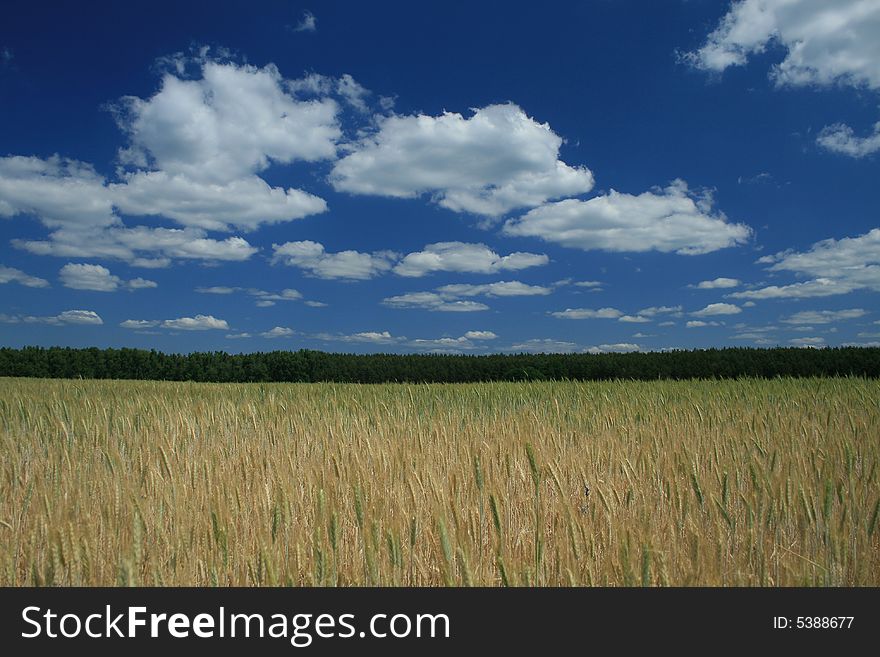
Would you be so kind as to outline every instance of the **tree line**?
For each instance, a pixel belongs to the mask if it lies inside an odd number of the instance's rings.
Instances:
[[[41,347],[25,347],[20,349],[0,348],[0,376],[11,377],[161,380],[213,382],[329,382],[382,383],[386,382],[443,383],[535,380],[686,379],[754,377],[767,378],[784,377],[839,376],[880,377],[880,348],[852,347],[813,349],[791,348],[728,348],[636,353],[443,355],[435,354],[367,354],[331,353],[309,350],[230,354],[222,351],[181,354],[137,349]]]

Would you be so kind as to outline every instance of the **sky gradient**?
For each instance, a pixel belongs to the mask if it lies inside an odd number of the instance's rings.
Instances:
[[[5,3],[0,28],[0,345],[124,346],[171,351],[259,351],[302,348],[358,352],[602,352],[736,346],[880,345],[880,224],[876,199],[880,169],[880,0],[784,0],[544,3],[498,4],[343,3],[311,2]]]

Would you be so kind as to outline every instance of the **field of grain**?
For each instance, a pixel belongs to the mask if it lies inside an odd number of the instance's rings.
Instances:
[[[464,385],[218,384],[0,379],[0,585],[738,585],[880,585],[880,381],[859,379],[752,380],[691,382],[505,383]]]

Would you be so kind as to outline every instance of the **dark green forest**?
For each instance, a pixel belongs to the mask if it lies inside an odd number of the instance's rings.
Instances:
[[[815,349],[789,348],[732,348],[639,353],[467,355],[391,354],[364,355],[303,350],[234,354],[222,352],[168,353],[135,349],[61,348],[26,347],[21,349],[0,348],[0,376],[13,377],[161,380],[215,382],[334,382],[379,383],[387,382],[444,383],[529,380],[694,379],[752,377],[768,378],[779,377],[843,376],[880,377],[880,348],[847,347]]]

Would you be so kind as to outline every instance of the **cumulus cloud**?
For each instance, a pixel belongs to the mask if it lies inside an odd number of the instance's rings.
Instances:
[[[665,315],[680,316],[682,309],[681,304],[676,306],[654,306],[641,309],[637,314],[640,316],[649,317],[653,318],[659,315]]]
[[[73,289],[109,292],[115,291],[121,287],[131,290],[153,288],[157,287],[157,282],[139,277],[126,282],[116,275],[111,274],[110,270],[100,265],[68,263],[59,270],[59,278],[64,286]]]
[[[498,336],[492,331],[467,331],[463,337],[470,340],[492,340],[497,339]]]
[[[641,350],[639,344],[629,343],[615,343],[613,344],[604,344],[589,347],[584,350],[587,353],[597,354],[602,353],[627,353]]]
[[[572,319],[617,319],[625,315],[620,310],[613,308],[608,307],[597,309],[575,308],[569,308],[563,311],[551,312],[551,316],[559,318]]]
[[[316,278],[328,279],[361,280],[369,279],[391,270],[397,254],[387,251],[366,253],[350,250],[334,253],[326,252],[322,244],[311,241],[297,241],[280,244],[273,244],[273,261],[300,268]]]
[[[18,269],[0,265],[0,284],[15,282],[26,287],[37,288],[44,288],[50,286],[49,282],[44,279],[29,275]]]
[[[733,293],[728,296],[735,298],[753,299],[822,297],[848,293],[857,290],[880,291],[880,228],[876,228],[863,235],[854,238],[828,239],[815,243],[808,251],[800,252],[788,251],[761,258],[758,262],[771,265],[769,271],[788,271],[812,279],[781,286],[776,285]]]
[[[284,79],[277,68],[271,64],[261,68],[202,58],[199,79],[187,79],[176,72],[165,72],[158,92],[148,99],[130,96],[123,98],[116,109],[117,122],[129,137],[128,153],[138,153],[158,170],[193,181],[209,183],[228,183],[264,170],[272,163],[288,163],[298,160],[311,162],[336,157],[336,141],[342,136],[337,119],[338,105],[331,99],[301,101],[286,91]]]
[[[272,339],[277,338],[289,337],[294,335],[294,331],[287,327],[276,326],[271,329],[265,332],[260,333],[261,337]]]
[[[857,136],[850,126],[839,123],[824,127],[817,137],[817,143],[828,150],[855,158],[862,158],[880,151],[880,121],[873,126],[873,131],[867,136],[863,137]]]
[[[199,314],[194,317],[184,317],[173,319],[168,319],[161,322],[161,327],[169,329],[186,330],[212,330],[217,329],[230,330],[226,320],[219,319],[209,315],[203,315]]]
[[[49,316],[0,315],[0,322],[7,323],[40,323],[58,326],[65,325],[103,325],[103,320],[96,312],[88,310],[67,310],[57,315]]]
[[[376,131],[352,145],[352,151],[335,163],[329,179],[336,190],[350,193],[405,198],[414,198],[427,193],[442,206],[456,212],[467,212],[488,217],[498,217],[516,208],[535,207],[550,199],[566,197],[587,192],[593,187],[593,175],[586,167],[572,167],[557,159],[562,140],[545,124],[539,124],[514,103],[475,109],[469,118],[449,111],[441,115],[390,116],[380,120]]]
[[[713,321],[708,322],[700,320],[692,320],[687,322],[686,323],[686,328],[697,328],[711,326],[719,326],[721,323]]]
[[[489,306],[465,298],[479,296],[494,297],[539,296],[552,293],[552,288],[526,284],[519,281],[501,281],[492,283],[476,285],[472,284],[455,284],[443,286],[431,292],[416,292],[390,297],[383,300],[383,305],[395,308],[420,308],[434,311],[453,312],[470,312],[488,310]]]
[[[724,303],[711,303],[702,309],[691,313],[692,316],[702,317],[722,315],[730,315],[742,313],[742,309],[734,304]]]
[[[825,310],[819,311],[801,311],[779,321],[789,324],[826,324],[838,321],[860,318],[867,314],[866,310],[859,308],[834,311]]]
[[[328,206],[323,199],[300,190],[269,186],[263,179],[255,175],[249,175],[223,183],[193,180],[181,174],[172,175],[164,171],[139,171],[125,175],[125,183],[109,185],[108,190],[115,206],[123,213],[136,216],[160,216],[170,218],[185,226],[227,232],[236,228],[251,232],[264,224],[275,224],[325,212]]]
[[[89,164],[54,155],[46,159],[36,157],[16,156],[0,157],[0,217],[12,217],[20,214],[38,217],[48,228],[96,228],[117,225],[121,222],[113,210],[113,205],[104,180]]]
[[[689,287],[697,289],[722,289],[738,287],[741,283],[740,279],[721,277],[710,280],[702,281],[697,284]]]
[[[487,284],[449,284],[436,289],[440,294],[450,297],[469,297],[478,296],[499,297],[522,296],[542,296],[552,293],[552,288],[526,284],[519,281],[501,281]]]
[[[16,240],[16,246],[41,255],[114,258],[137,264],[168,266],[173,259],[244,260],[257,251],[239,236],[221,240],[209,238],[206,231],[254,230],[262,225],[289,221],[327,211],[326,201],[303,190],[270,186],[258,175],[272,164],[334,159],[341,132],[337,119],[338,103],[330,97],[299,99],[273,64],[261,68],[213,60],[205,48],[193,59],[177,55],[162,60],[170,68],[163,76],[159,90],[151,98],[124,97],[114,108],[114,114],[129,143],[119,151],[118,182],[109,182],[89,164],[55,155],[48,158],[13,156],[0,158],[0,216],[26,215],[39,219],[51,232],[47,240]],[[181,224],[183,232],[144,226],[126,227],[121,217],[163,217]],[[356,99],[359,86],[352,80],[341,80],[340,94]],[[187,67],[195,62],[198,72],[189,78]]]
[[[701,48],[684,56],[694,66],[705,70],[721,72],[730,67],[744,65],[750,57],[765,52],[769,46],[780,45],[785,51],[785,58],[771,69],[770,75],[776,84],[793,86],[842,84],[880,89],[880,41],[877,37],[880,26],[880,1],[871,0],[742,0],[734,3]]]
[[[126,320],[120,323],[120,327],[128,329],[137,330],[147,329],[157,327],[159,326],[160,322],[159,320]]]
[[[803,337],[789,340],[790,343],[796,346],[805,347],[815,347],[824,346],[826,342],[824,338],[820,337]]]
[[[408,277],[419,277],[438,271],[492,274],[505,270],[514,271],[547,264],[550,260],[546,255],[518,252],[503,256],[498,254],[482,243],[442,242],[426,245],[422,251],[408,254],[394,267],[394,273]]]
[[[512,345],[504,351],[519,353],[572,353],[581,351],[581,347],[575,343],[550,339],[531,339],[524,342]]]
[[[133,266],[151,268],[168,267],[174,259],[210,261],[242,261],[248,259],[259,250],[240,237],[231,237],[221,240],[209,238],[204,231],[196,229],[173,229],[138,226],[133,228],[113,227],[101,230],[73,230],[62,229],[51,232],[48,240],[35,240],[13,239],[12,244],[16,247],[37,255],[85,258],[94,257],[121,260]]]
[[[297,290],[290,288],[284,289],[277,293],[256,288],[252,288],[220,286],[211,286],[209,287],[197,287],[195,291],[199,293],[208,294],[225,295],[242,292],[256,299],[255,305],[259,307],[269,307],[274,306],[277,301],[297,301],[302,299],[302,294]]]
[[[647,323],[652,320],[647,317],[636,315],[623,315],[617,320],[625,323]]]
[[[689,255],[703,254],[744,243],[752,233],[747,225],[728,223],[723,213],[713,211],[711,195],[694,196],[683,180],[675,180],[667,188],[633,195],[611,191],[607,194],[587,200],[569,199],[543,205],[505,223],[503,233],[513,236],[530,236],[572,248],[618,252],[642,252],[654,250]]]
[[[414,292],[386,298],[382,301],[383,305],[394,308],[405,309],[421,309],[444,312],[472,312],[489,310],[488,306],[482,303],[451,298],[434,292]]]

